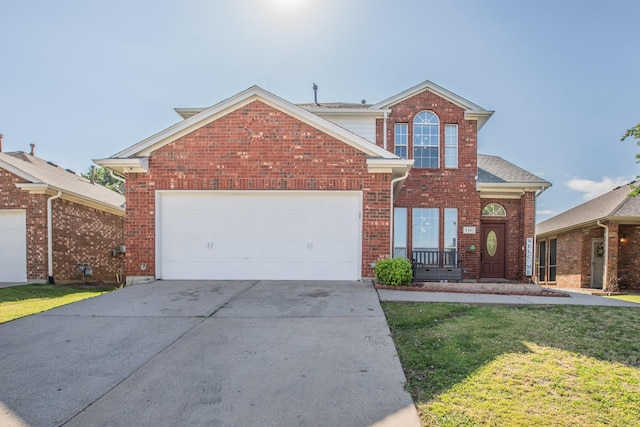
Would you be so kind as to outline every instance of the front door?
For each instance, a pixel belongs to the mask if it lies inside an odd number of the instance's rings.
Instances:
[[[505,223],[482,223],[482,245],[480,255],[481,255],[480,278],[505,278]]]
[[[591,264],[591,278],[590,287],[595,288],[602,289],[603,287],[604,259],[605,261],[604,252],[604,239],[592,239]]]

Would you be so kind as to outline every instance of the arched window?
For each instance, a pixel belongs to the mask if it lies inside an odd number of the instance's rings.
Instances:
[[[490,203],[483,208],[482,212],[482,216],[502,217],[506,216],[506,211],[504,207],[497,203]]]
[[[413,167],[420,168],[439,168],[439,147],[440,125],[438,117],[433,113],[429,111],[423,111],[415,116],[413,123],[413,155],[415,162]]]

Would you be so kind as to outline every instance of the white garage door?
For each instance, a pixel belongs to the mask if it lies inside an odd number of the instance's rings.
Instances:
[[[9,211],[0,211],[0,282],[22,282],[26,281],[26,214],[24,210],[11,210]]]
[[[223,192],[200,192],[168,191],[157,193],[158,216],[157,233],[157,253],[158,277],[165,279],[241,279],[356,280],[360,278],[361,242],[361,192],[271,192],[267,191]]]

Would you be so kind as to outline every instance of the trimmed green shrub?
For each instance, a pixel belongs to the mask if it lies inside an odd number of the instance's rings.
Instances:
[[[381,285],[394,286],[408,286],[411,282],[413,274],[411,264],[406,258],[393,258],[389,259],[383,259],[378,261],[375,266],[374,271],[376,278],[376,282]]]

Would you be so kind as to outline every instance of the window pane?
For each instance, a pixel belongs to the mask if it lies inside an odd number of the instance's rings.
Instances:
[[[402,158],[406,158],[407,153],[408,131],[408,123],[396,123],[394,126],[394,146],[395,154]]]
[[[414,167],[419,168],[438,168],[438,147],[426,147],[414,146],[414,161],[415,159]]]
[[[414,158],[416,161],[413,167],[424,168],[435,168],[439,167],[439,120],[437,116],[431,112],[427,111],[423,111],[414,117],[413,128]]]
[[[457,226],[458,218],[458,210],[455,208],[445,208],[444,213],[444,219],[445,223],[444,226],[444,249],[450,249],[457,250],[457,245],[458,231]]]
[[[538,277],[538,281],[542,282],[546,282],[546,241],[540,241],[539,244],[538,258],[539,266]]]
[[[557,242],[556,238],[549,241],[549,281],[556,281],[556,270]]]
[[[458,168],[458,125],[445,125],[445,167],[454,168]]]
[[[439,246],[439,233],[438,208],[414,208],[412,212],[413,230],[412,228],[413,250],[438,250]]]
[[[394,257],[402,257],[406,258],[407,250],[407,208],[394,208]]]

